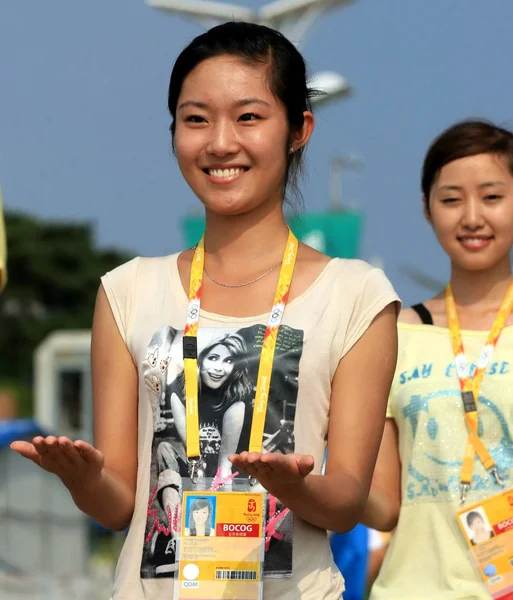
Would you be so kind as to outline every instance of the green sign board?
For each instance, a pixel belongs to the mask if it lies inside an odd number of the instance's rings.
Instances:
[[[349,211],[334,211],[321,213],[311,213],[289,219],[289,224],[292,230],[299,239],[306,244],[332,257],[355,258],[359,256],[361,234],[362,234],[363,217],[361,213]],[[204,217],[200,216],[190,216],[183,219],[183,228],[186,246],[191,248],[198,242],[203,233],[205,224]]]

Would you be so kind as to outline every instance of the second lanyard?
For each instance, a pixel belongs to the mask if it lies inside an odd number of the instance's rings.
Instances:
[[[470,488],[473,473],[475,453],[477,453],[485,469],[493,475],[498,483],[502,486],[502,481],[495,462],[478,435],[478,425],[477,406],[481,384],[495,347],[502,332],[513,306],[513,283],[509,288],[490,331],[485,345],[482,350],[473,375],[471,378],[469,365],[465,356],[462,338],[454,298],[450,284],[446,287],[445,298],[448,322],[457,373],[459,379],[466,421],[469,432],[461,471],[461,500],[463,504],[467,492]]]

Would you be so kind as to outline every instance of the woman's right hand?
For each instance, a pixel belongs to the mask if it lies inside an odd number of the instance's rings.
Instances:
[[[33,439],[32,443],[23,441],[16,441],[11,444],[11,448],[22,456],[33,461],[37,465],[45,470],[58,476],[70,491],[93,487],[100,480],[104,462],[103,454],[90,444],[80,440],[74,442],[66,437],[49,436],[45,438],[40,436]]]

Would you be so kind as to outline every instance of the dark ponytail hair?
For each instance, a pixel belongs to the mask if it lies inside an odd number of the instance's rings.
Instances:
[[[203,61],[217,56],[228,55],[239,57],[250,64],[265,64],[268,68],[268,80],[272,93],[286,107],[290,135],[303,126],[304,120],[303,112],[311,110],[311,98],[320,94],[307,86],[307,68],[303,57],[293,44],[279,32],[266,26],[243,22],[228,22],[211,29],[194,39],[181,53],[175,63],[171,76],[168,94],[168,108],[173,120],[170,128],[174,139],[177,104],[184,80],[195,67]],[[304,146],[289,155],[290,138],[284,150],[288,158],[284,184],[284,198],[289,201],[286,197],[287,186],[291,188],[294,196],[302,203],[302,198],[298,183],[304,168]]]

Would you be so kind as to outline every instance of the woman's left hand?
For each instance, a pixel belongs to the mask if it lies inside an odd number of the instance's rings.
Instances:
[[[289,493],[291,488],[302,485],[306,476],[313,470],[314,460],[312,456],[299,454],[294,454],[244,452],[240,454],[230,455],[229,460],[240,470],[258,480],[261,485],[269,492],[278,497],[285,491]]]

